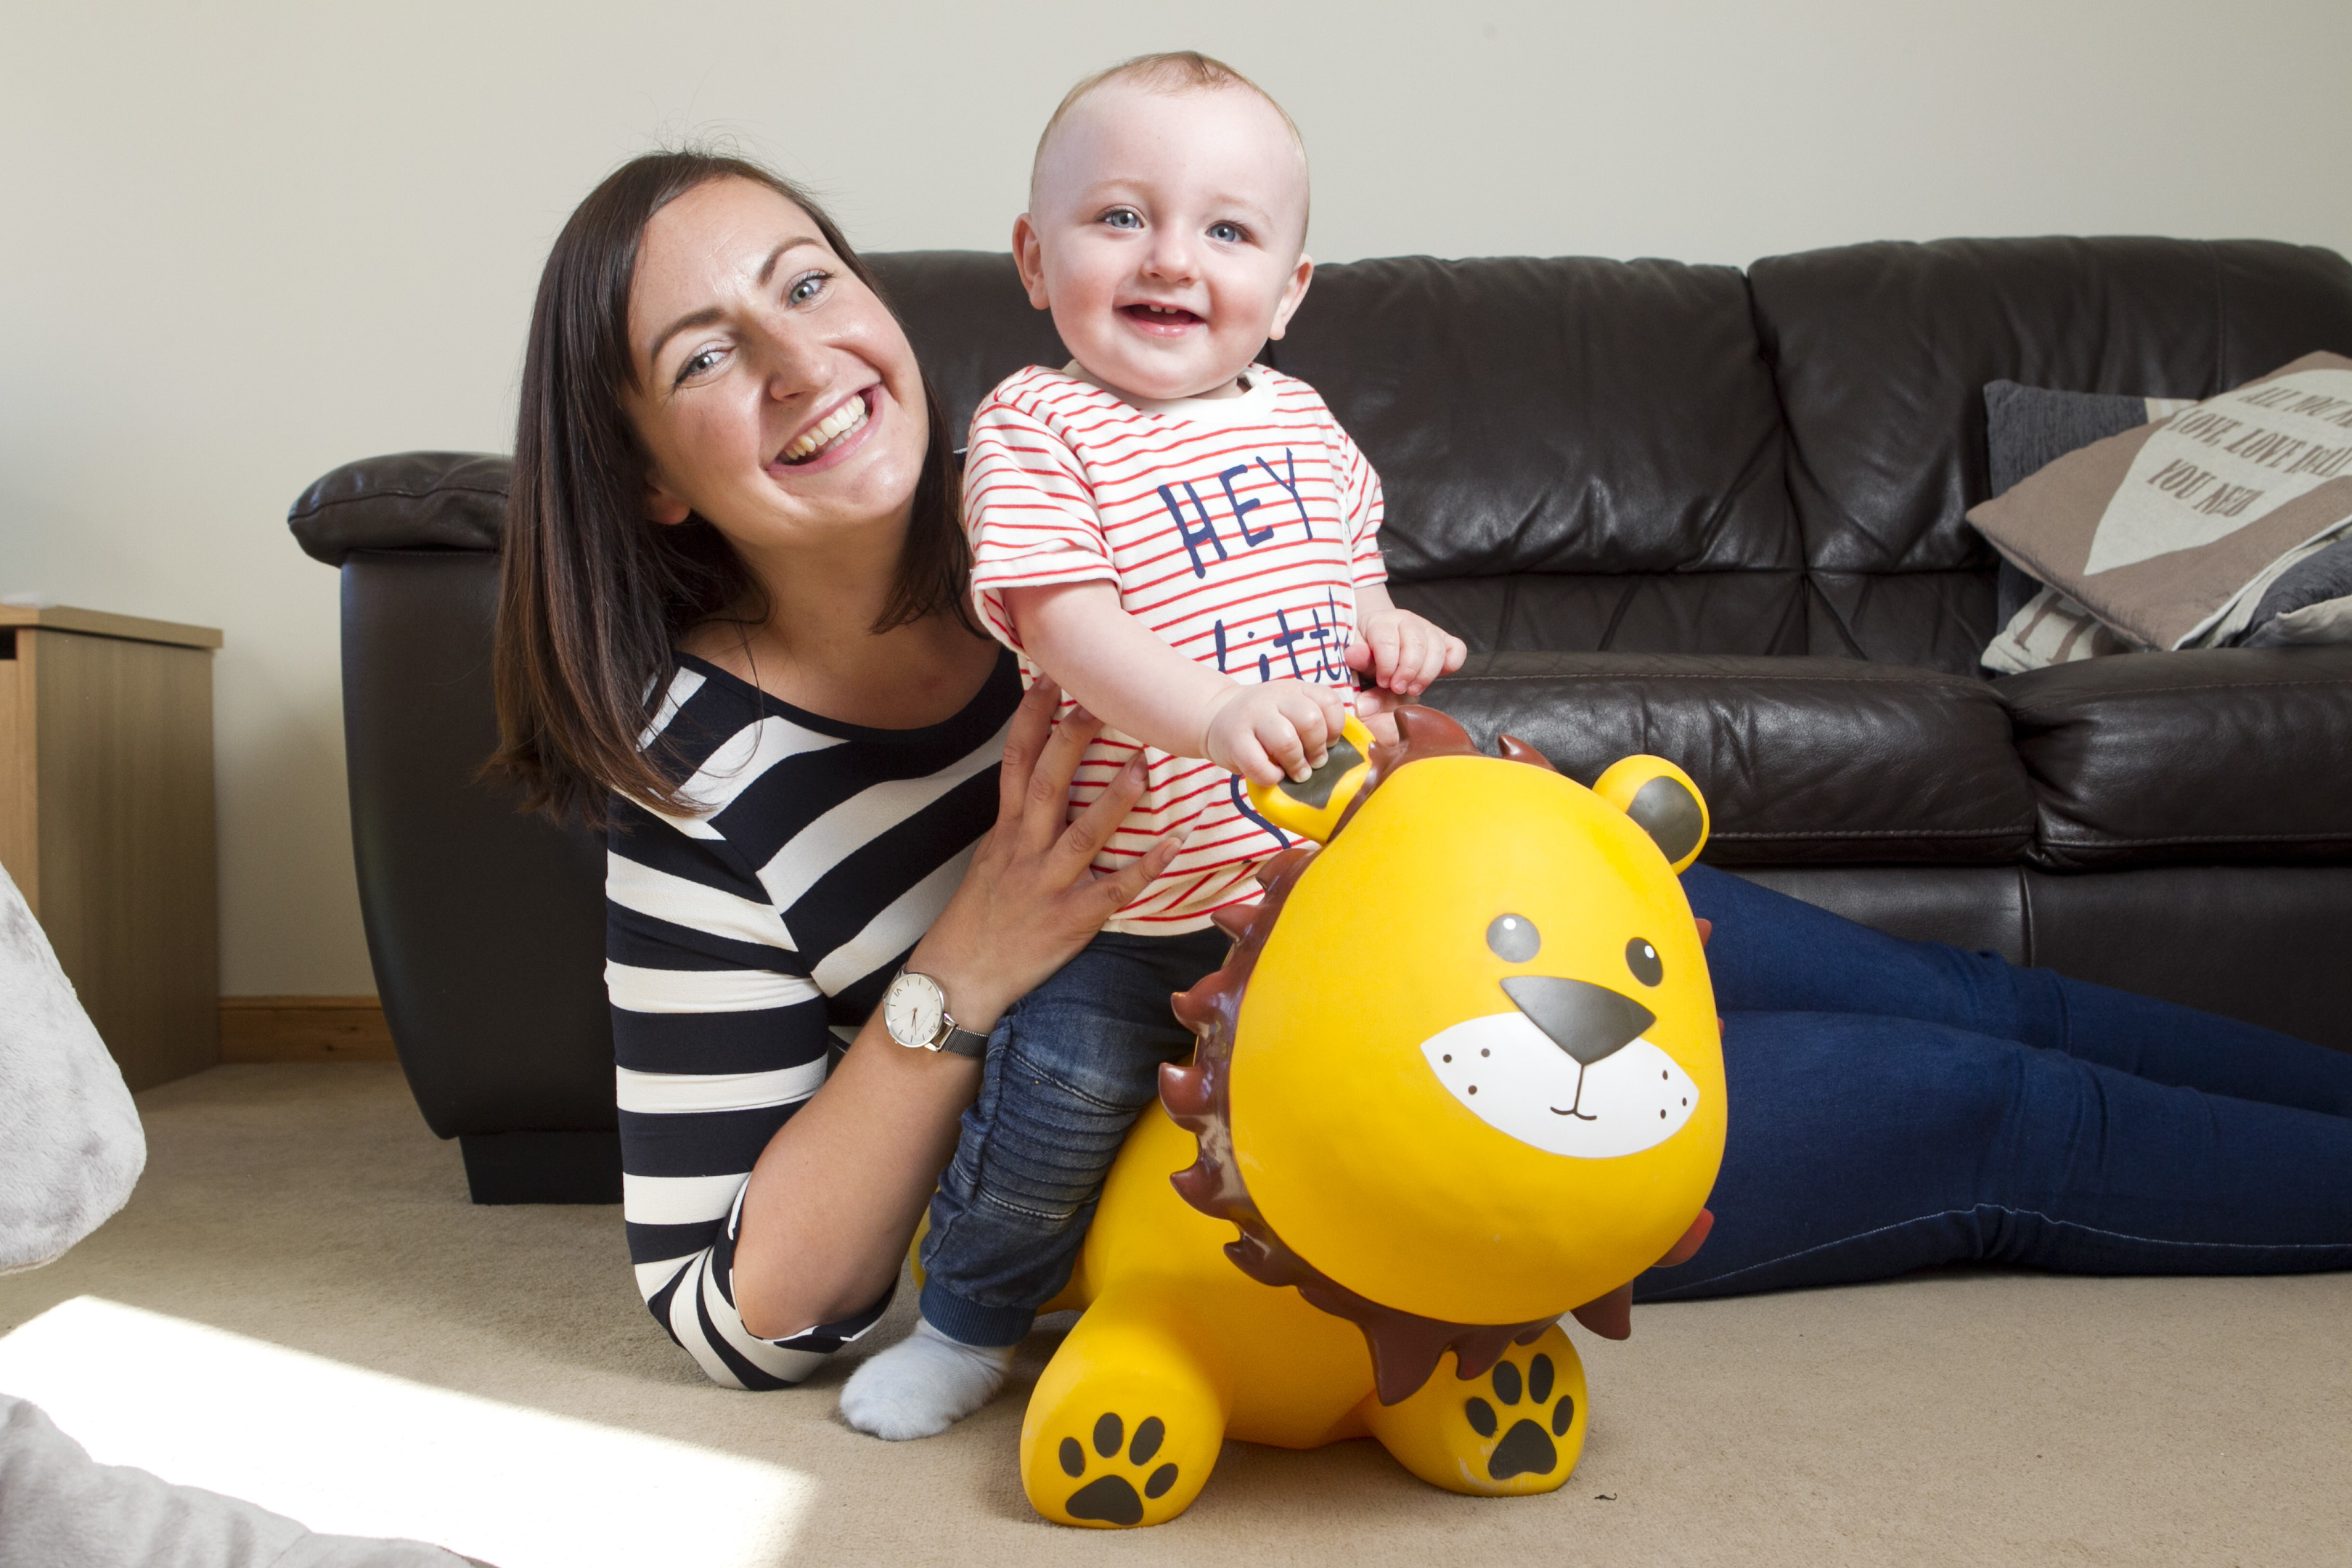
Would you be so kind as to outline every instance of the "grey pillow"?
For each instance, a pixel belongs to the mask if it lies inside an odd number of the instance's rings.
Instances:
[[[2281,617],[2331,601],[2352,597],[2352,536],[2336,542],[2290,568],[2273,583],[2256,607],[2239,645],[2252,647],[2282,646],[2299,640],[2280,625]]]
[[[2001,495],[2041,468],[2078,449],[2149,422],[2148,399],[2140,396],[2071,392],[2027,386],[2009,380],[1996,380],[1984,386],[1990,478],[1993,495]],[[2043,584],[2003,556],[2000,562],[1997,595],[1996,625],[2005,626]]]

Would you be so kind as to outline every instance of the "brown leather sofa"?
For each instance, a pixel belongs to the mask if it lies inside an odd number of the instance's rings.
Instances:
[[[2352,353],[2352,265],[2316,247],[2126,238],[1884,243],[1768,258],[1743,271],[1654,260],[1394,258],[1324,267],[1292,331],[1265,358],[1316,384],[1384,476],[1395,596],[1467,638],[1473,660],[1429,696],[1487,741],[1507,728],[1585,781],[1626,752],[1670,756],[1703,784],[1716,815],[1708,859],[1858,920],[2229,1014],[2352,1050],[2352,648],[2126,655],[1989,681],[1977,658],[1994,628],[1995,558],[1963,519],[1989,492],[1981,390],[1988,381],[2171,397],[2208,396],[2317,348]],[[520,817],[474,773],[494,742],[487,670],[506,468],[499,458],[414,453],[352,463],[314,484],[290,515],[304,549],[342,571],[344,696],[354,844],[372,955],[391,1027],[428,1123],[461,1140],[477,1201],[610,1201],[620,1187],[601,966],[601,846],[587,835]],[[1066,357],[1002,255],[934,251],[872,258],[956,422],[1010,369]]]

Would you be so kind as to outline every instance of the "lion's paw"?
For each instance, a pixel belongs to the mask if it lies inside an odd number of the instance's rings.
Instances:
[[[1548,1476],[1560,1462],[1556,1439],[1565,1437],[1572,1426],[1579,1404],[1572,1393],[1558,1385],[1556,1366],[1550,1355],[1538,1350],[1529,1357],[1524,1373],[1507,1357],[1497,1362],[1488,1375],[1494,1400],[1505,1408],[1501,1417],[1487,1398],[1475,1394],[1465,1402],[1463,1415],[1481,1439],[1494,1438],[1505,1419],[1511,1422],[1485,1460],[1488,1477],[1500,1482],[1523,1475]],[[1523,1397],[1529,1408],[1528,1415],[1518,1415]]]
[[[1157,1500],[1171,1491],[1180,1479],[1180,1467],[1171,1461],[1156,1464],[1166,1438],[1166,1424],[1157,1415],[1145,1415],[1135,1426],[1130,1438],[1120,1415],[1106,1412],[1094,1424],[1087,1444],[1076,1436],[1063,1436],[1056,1448],[1059,1468],[1072,1479],[1085,1481],[1064,1500],[1064,1511],[1074,1521],[1127,1528],[1144,1522],[1147,1500]],[[1086,1480],[1089,1470],[1104,1471]]]
[[[1467,1384],[1441,1372],[1398,1406],[1367,1414],[1373,1433],[1414,1474],[1451,1489],[1486,1495],[1538,1493],[1551,1490],[1563,1483],[1580,1456],[1585,1432],[1586,1387],[1581,1364],[1567,1336],[1555,1325],[1530,1346],[1513,1346],[1483,1376]]]

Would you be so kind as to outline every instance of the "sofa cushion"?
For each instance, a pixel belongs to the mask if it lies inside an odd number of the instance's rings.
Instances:
[[[2033,837],[2034,796],[2011,744],[2010,719],[1989,684],[1970,678],[1837,658],[1505,653],[1474,656],[1462,671],[1435,684],[1427,700],[1458,718],[1485,746],[1506,731],[1538,747],[1568,774],[1590,784],[1609,763],[1634,752],[1658,754],[1685,767],[1706,795],[1714,824],[1705,858],[1726,866],[1873,862],[2000,863],[2019,858]]]
[[[1391,584],[1394,600],[1465,639],[1474,651],[1517,650],[1792,654],[1807,652],[1806,583],[1799,572],[1755,572],[1612,575],[1551,574],[1436,579]]]
[[[1010,253],[940,250],[870,253],[864,258],[906,330],[909,341],[946,413],[952,448],[965,446],[972,413],[982,396],[1006,376],[1033,363],[1058,367],[1069,361],[1049,315],[1032,308]]]
[[[339,568],[353,550],[498,550],[502,537],[511,463],[507,457],[467,453],[415,452],[364,458],[342,465],[313,482],[289,508],[289,525],[303,550],[313,558]]]
[[[2037,797],[2038,830],[2031,859],[2050,868],[2080,870],[2187,862],[2352,863],[2352,647],[2267,650],[2228,649],[2119,655],[2006,677],[1992,684],[2014,718],[2017,750]]]
[[[1990,496],[1981,388],[1998,379],[2131,395],[2206,398],[2317,348],[2352,353],[2352,263],[2322,247],[2252,241],[2040,238],[1864,245],[1760,259],[1748,271],[1760,331],[1790,425],[1791,491],[1810,563],[1824,569],[1874,573],[1993,566],[1990,550],[1965,526],[1966,510]]]
[[[1619,574],[1795,568],[1800,559],[1783,479],[1780,417],[1756,340],[1745,283],[1738,269],[1657,261],[1506,258],[1458,261],[1408,258],[1324,266],[1287,335],[1265,351],[1272,364],[1315,385],[1381,474],[1388,504],[1382,542],[1391,573],[1399,581],[1524,573]]]

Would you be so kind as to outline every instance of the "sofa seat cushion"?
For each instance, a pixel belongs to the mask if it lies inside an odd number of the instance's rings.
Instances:
[[[1706,859],[1723,865],[1883,863],[2000,864],[2023,858],[2034,832],[2035,796],[2012,746],[2009,716],[1987,682],[1923,669],[1823,658],[1507,652],[1474,656],[1462,671],[1435,684],[1427,697],[1488,746],[1505,731],[1538,747],[1565,773],[1588,784],[1622,755],[1650,752],[1681,764],[1706,795],[1714,823]]]
[[[2038,799],[2034,862],[2053,869],[2102,869],[2177,863],[2352,863],[2352,647],[2263,650],[2226,649],[2121,655],[2009,676],[1993,684],[2013,714],[2017,749]]]

